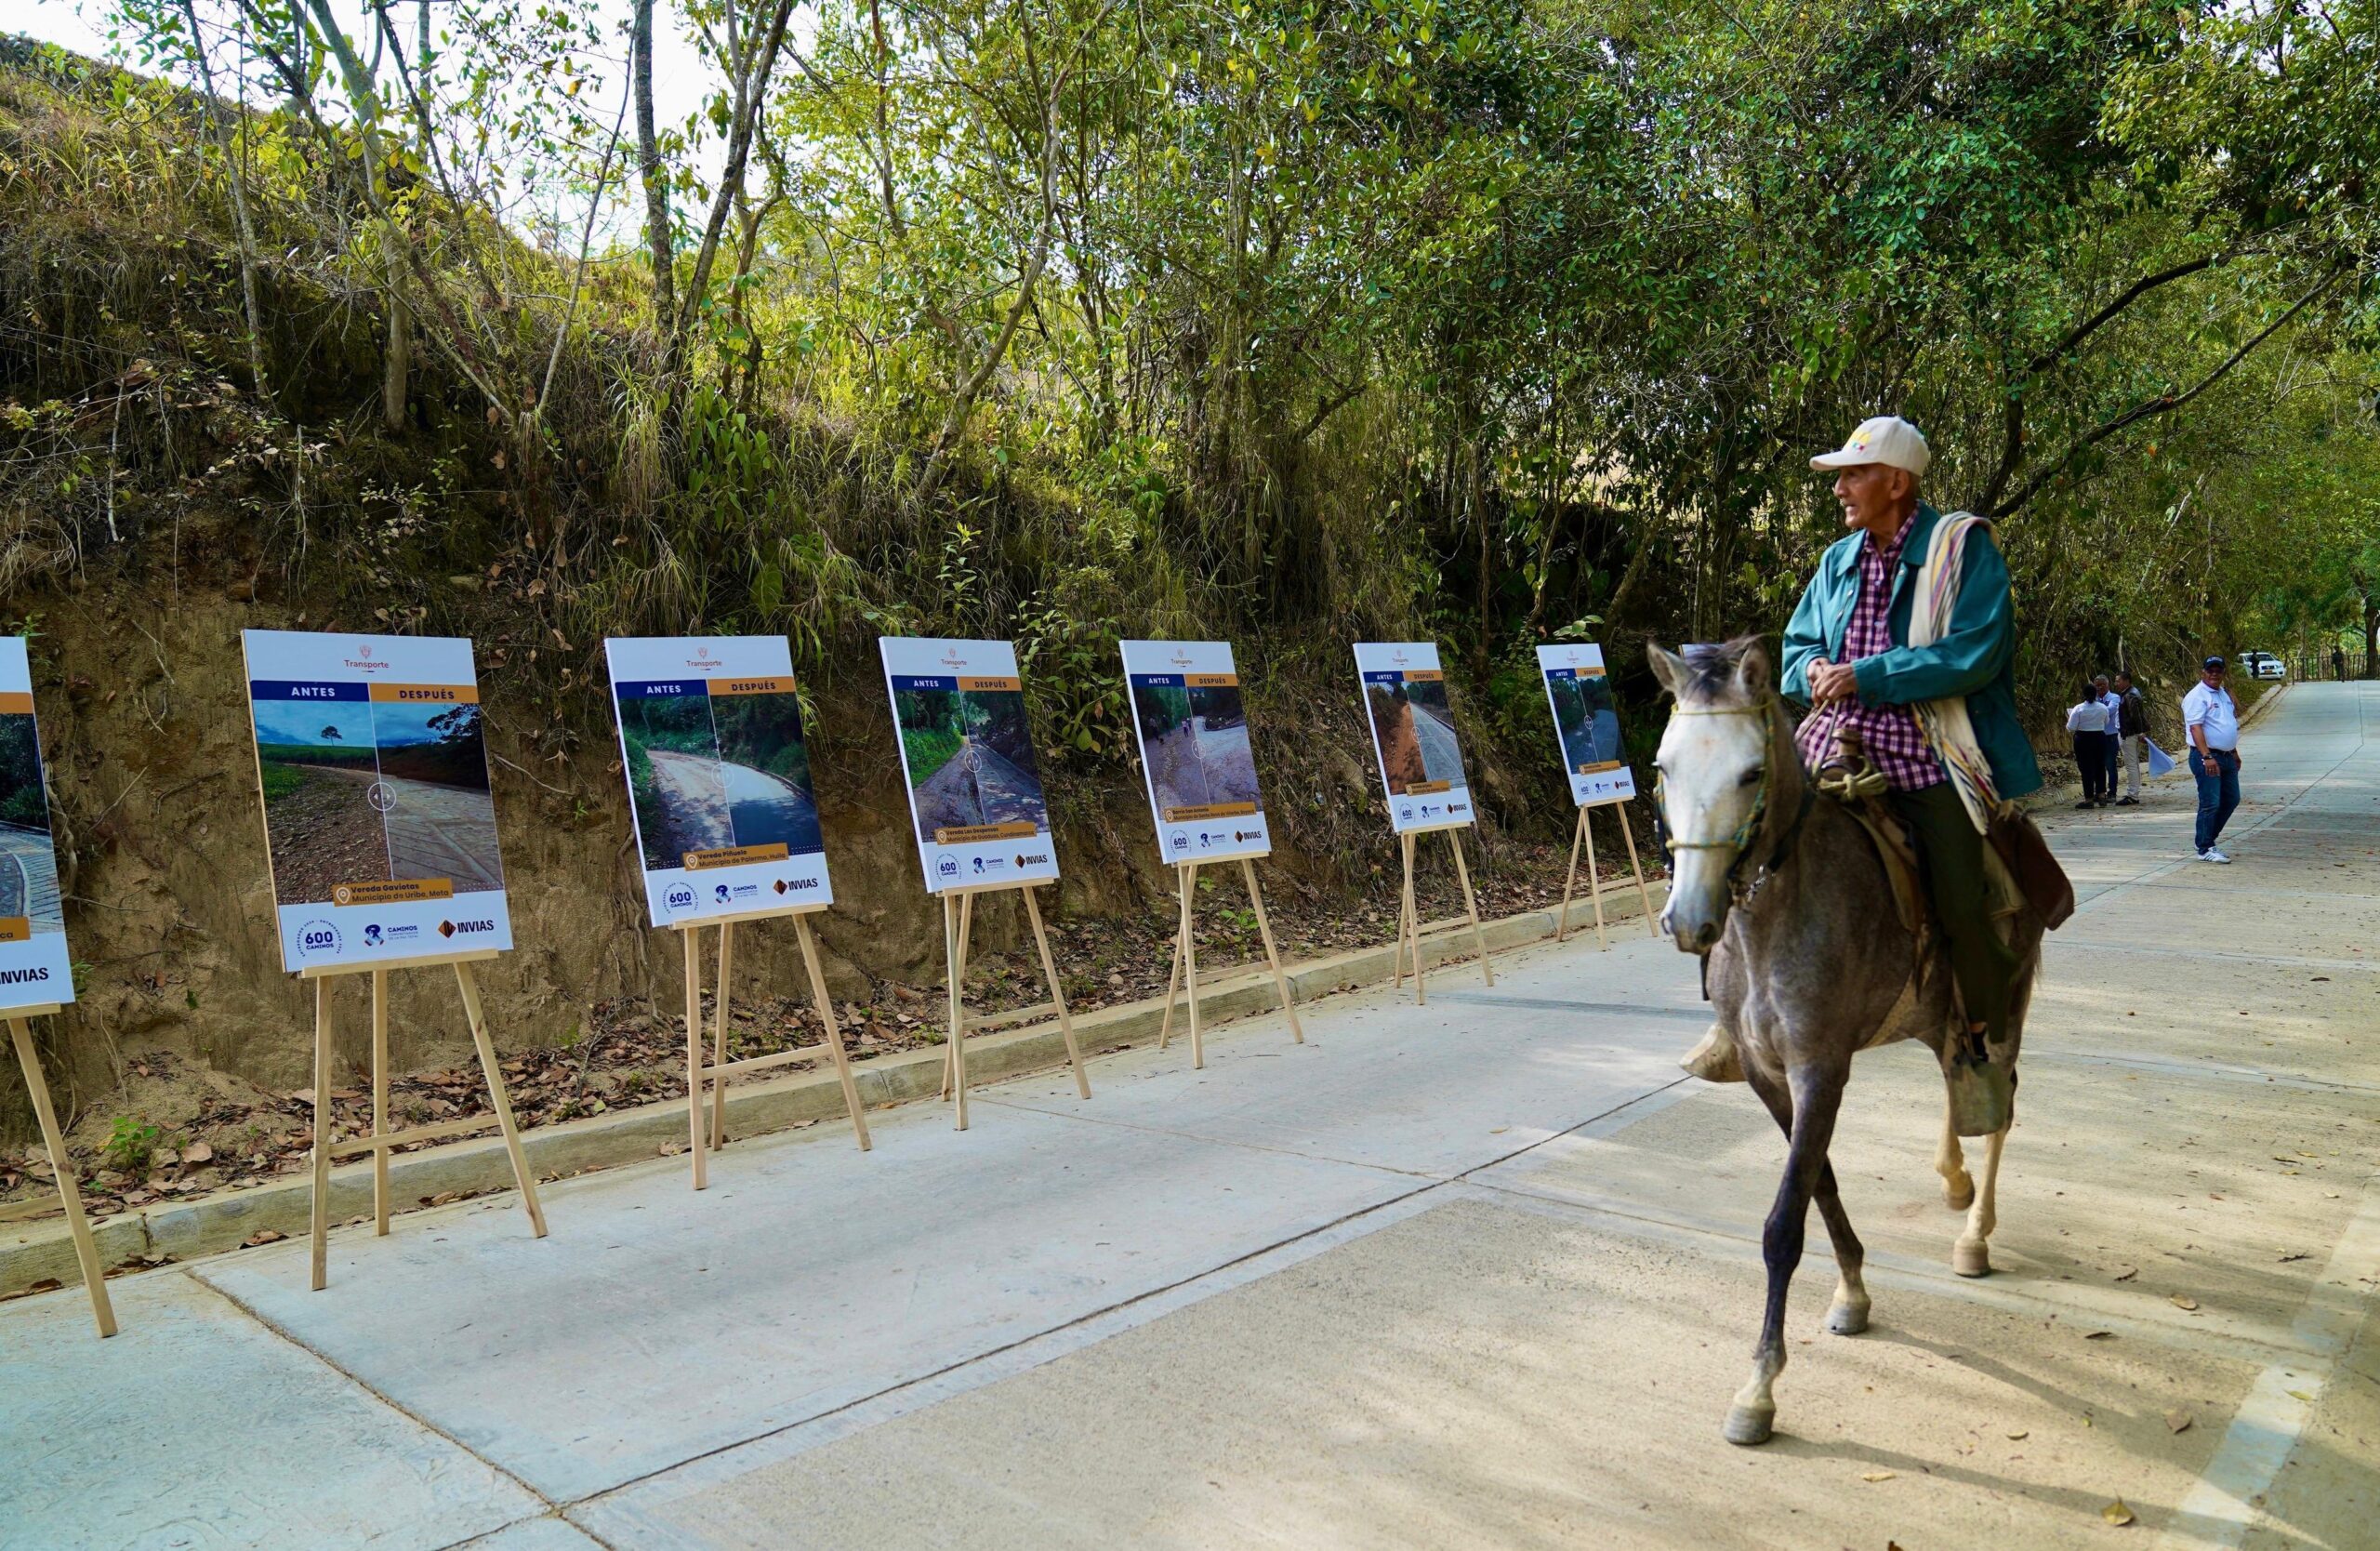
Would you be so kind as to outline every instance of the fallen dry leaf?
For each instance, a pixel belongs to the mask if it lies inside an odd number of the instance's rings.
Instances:
[[[2114,1332],[2105,1330],[2095,1330],[2085,1333],[2082,1339],[2091,1340],[2113,1339]]]
[[[2177,1409],[2166,1412],[2165,1421],[2171,1433],[2177,1435],[2187,1430],[2193,1425],[2194,1417],[2188,1411]]]
[[[2119,1527],[2129,1526],[2135,1522],[2135,1515],[2122,1499],[2118,1498],[2101,1509],[2101,1517],[2111,1525]]]
[[[2129,1266],[2124,1266],[2113,1276],[2111,1279],[2116,1282],[2122,1282],[2132,1280],[2137,1274],[2136,1267]]]
[[[1889,1470],[1864,1472],[1860,1478],[1864,1482],[1876,1483],[1895,1478],[1897,1473]]]
[[[282,1240],[285,1236],[279,1231],[267,1228],[259,1230],[243,1241],[245,1247],[255,1247]]]
[[[2316,1397],[2309,1391],[2293,1389],[2286,1392],[2293,1398],[2307,1404],[2312,1404]]]
[[[2029,1438],[2029,1430],[2019,1430],[2007,1433],[2006,1437],[2013,1441],[2020,1441]]]
[[[2199,1306],[2196,1300],[2187,1295],[2177,1293],[2170,1296],[2169,1300],[2175,1306],[2188,1311],[2196,1311]]]

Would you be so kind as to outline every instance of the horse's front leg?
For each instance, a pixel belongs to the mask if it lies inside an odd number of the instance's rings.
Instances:
[[[1953,1248],[1953,1270],[1963,1277],[1981,1277],[1990,1274],[1989,1239],[1996,1228],[1996,1180],[2008,1131],[2004,1128],[1988,1138],[1986,1158],[1980,1187],[1975,1194],[1964,1230]]]
[[[1774,1114],[1792,1116],[1787,1165],[1762,1236],[1767,1291],[1762,1332],[1755,1347],[1752,1374],[1735,1398],[1722,1432],[1729,1442],[1747,1445],[1765,1442],[1771,1435],[1775,1412],[1772,1385],[1787,1361],[1782,1334],[1788,1292],[1804,1250],[1807,1209],[1826,1173],[1826,1155],[1847,1073],[1847,1064],[1832,1069],[1796,1067],[1788,1076],[1792,1097],[1771,1093],[1775,1081],[1764,1075],[1751,1078]]]
[[[1942,1134],[1935,1161],[1936,1172],[1940,1175],[1945,1204],[1952,1211],[1965,1211],[1975,1200],[1975,1185],[1965,1167],[1961,1139],[1957,1133],[1946,1091]]]

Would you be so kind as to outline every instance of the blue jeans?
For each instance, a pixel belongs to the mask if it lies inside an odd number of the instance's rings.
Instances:
[[[2238,756],[2234,751],[2214,750],[2211,765],[2207,756],[2193,747],[2188,753],[2189,769],[2196,782],[2199,802],[2196,824],[2196,849],[2202,853],[2214,846],[2222,829],[2241,802]]]

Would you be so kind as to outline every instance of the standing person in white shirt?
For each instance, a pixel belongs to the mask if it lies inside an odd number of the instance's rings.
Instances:
[[[2236,706],[2224,685],[2226,660],[2217,655],[2204,659],[2201,683],[2182,701],[2186,736],[2189,739],[2188,764],[2196,782],[2199,802],[2195,839],[2199,860],[2225,864],[2231,859],[2216,847],[2216,839],[2240,802],[2239,724]]]
[[[2069,709],[2066,725],[2071,736],[2074,758],[2082,780],[2083,800],[2076,804],[2078,809],[2091,809],[2102,805],[2109,797],[2109,766],[2105,752],[2108,710],[2093,685],[2086,683],[2082,700]]]
[[[2098,698],[2107,710],[2103,745],[2106,770],[2102,799],[2111,802],[2115,799],[2118,783],[2121,742],[2120,730],[2122,698],[2112,691],[2108,675],[2100,674],[2094,677],[2093,685]]]

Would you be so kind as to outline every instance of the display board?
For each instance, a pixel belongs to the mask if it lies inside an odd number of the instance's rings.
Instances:
[[[1267,855],[1270,848],[1262,795],[1250,745],[1249,726],[1232,651],[1227,643],[1127,641],[1119,643],[1140,751],[1161,853],[1169,865]]]
[[[1054,879],[1059,873],[1013,647],[1005,642],[882,637],[879,641],[920,861],[929,891]]]
[[[1601,650],[1594,644],[1577,643],[1538,646],[1537,654],[1574,803],[1580,806],[1632,800],[1636,792]]]
[[[606,655],[651,921],[657,927],[771,908],[830,904],[832,897],[788,646],[784,637],[607,638]]]
[[[512,947],[471,643],[468,639],[247,630],[243,643],[283,961],[290,972]]]
[[[35,719],[26,643],[22,637],[0,637],[0,1009],[70,1003],[74,998],[51,826],[46,802],[41,746]]]
[[[1372,737],[1395,833],[1476,821],[1435,644],[1423,643],[1358,643],[1354,648]]]

